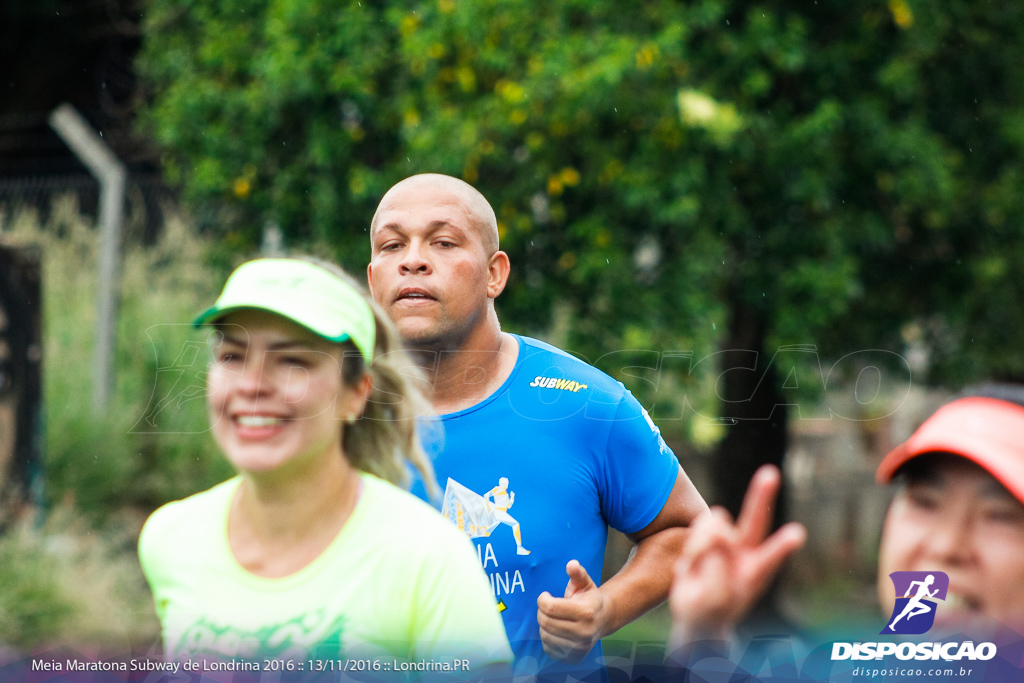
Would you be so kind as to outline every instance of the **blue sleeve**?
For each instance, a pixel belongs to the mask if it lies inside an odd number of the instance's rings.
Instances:
[[[667,502],[678,474],[678,459],[662,438],[660,432],[644,409],[629,391],[625,391],[617,407],[608,434],[600,491],[602,512],[610,526],[626,534],[639,531],[652,522]]]

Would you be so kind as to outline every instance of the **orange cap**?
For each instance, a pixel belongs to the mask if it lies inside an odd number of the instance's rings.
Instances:
[[[907,441],[893,450],[883,459],[876,472],[876,480],[883,484],[888,483],[899,468],[914,457],[934,451],[949,452],[963,457],[979,465],[991,474],[1019,500],[1024,504],[1024,408],[1014,403],[987,397],[967,397],[949,403],[939,409],[921,425]]]

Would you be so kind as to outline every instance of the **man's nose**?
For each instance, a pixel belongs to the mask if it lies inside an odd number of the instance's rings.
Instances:
[[[430,262],[425,256],[422,244],[417,241],[413,241],[406,250],[400,263],[400,269],[403,274],[428,274],[431,269]]]

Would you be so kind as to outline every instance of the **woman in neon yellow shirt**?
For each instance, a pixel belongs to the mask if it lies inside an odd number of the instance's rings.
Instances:
[[[415,367],[401,349],[391,325],[339,270],[301,259],[260,259],[243,264],[231,275],[215,305],[196,318],[195,326],[214,326],[207,402],[213,436],[239,475],[211,489],[160,508],[147,521],[139,542],[140,561],[154,593],[168,659],[195,661],[208,668],[269,668],[300,672],[367,670],[387,681],[394,671],[434,671],[461,676],[512,660],[496,604],[470,542],[433,509],[398,488],[412,464],[429,483],[434,477],[416,438],[416,419],[430,409],[410,381]]]

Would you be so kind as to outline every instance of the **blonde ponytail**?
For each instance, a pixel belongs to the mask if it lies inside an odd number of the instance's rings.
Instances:
[[[363,414],[352,423],[342,425],[342,448],[350,463],[355,467],[404,488],[409,484],[409,464],[418,472],[431,499],[438,499],[440,494],[432,466],[421,445],[418,426],[419,421],[432,419],[432,408],[425,395],[429,390],[429,384],[422,372],[402,346],[397,330],[386,314],[367,294],[364,288],[335,264],[304,256],[296,257],[324,268],[351,285],[369,304],[375,318],[376,336],[373,360],[367,367],[361,354],[350,341],[343,344],[342,380],[349,387],[358,385],[366,374],[370,377],[371,388]]]

